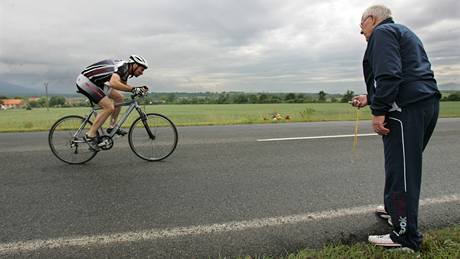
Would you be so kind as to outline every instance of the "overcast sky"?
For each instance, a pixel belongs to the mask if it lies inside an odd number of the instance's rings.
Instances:
[[[359,25],[362,13],[371,4],[385,4],[392,10],[395,21],[407,25],[421,38],[431,61],[439,84],[460,83],[460,5],[458,0],[405,0],[372,1],[352,0],[134,0],[129,1],[109,0],[0,0],[0,80],[28,87],[43,87],[43,82],[48,81],[50,89],[74,89],[75,79],[84,67],[102,59],[113,58],[125,59],[131,54],[139,54],[148,59],[151,68],[145,71],[144,76],[130,81],[134,84],[149,84],[154,91],[178,91],[195,92],[199,91],[296,92],[316,92],[323,90],[329,93],[344,93],[348,88],[358,93],[364,92],[361,63],[366,43],[360,32]]]

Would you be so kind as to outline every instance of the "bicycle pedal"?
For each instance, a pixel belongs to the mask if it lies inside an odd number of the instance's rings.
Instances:
[[[115,135],[122,136],[127,135],[125,134],[129,133],[124,130],[120,128],[116,131]],[[109,135],[113,130],[113,128],[107,128],[106,130]]]

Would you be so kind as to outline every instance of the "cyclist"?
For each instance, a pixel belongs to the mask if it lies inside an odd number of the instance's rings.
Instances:
[[[110,127],[106,130],[109,134],[115,126],[121,107],[114,107],[113,100],[117,103],[123,102],[123,96],[120,91],[128,92],[132,92],[137,94],[144,93],[148,90],[148,86],[134,87],[127,83],[128,78],[135,76],[137,77],[143,74],[144,70],[148,68],[148,64],[145,58],[137,55],[131,55],[128,61],[120,60],[104,60],[91,65],[85,68],[77,78],[76,83],[79,92],[86,96],[94,103],[99,105],[102,109],[98,114],[91,127],[84,137],[92,149],[99,150],[98,144],[97,131],[104,123],[111,114]],[[121,128],[115,133],[119,135],[125,135],[127,132]]]

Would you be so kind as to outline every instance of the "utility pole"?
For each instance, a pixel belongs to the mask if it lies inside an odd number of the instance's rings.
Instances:
[[[48,91],[48,82],[46,82],[44,83],[45,89],[46,99],[46,103],[47,111],[49,111],[49,106]]]

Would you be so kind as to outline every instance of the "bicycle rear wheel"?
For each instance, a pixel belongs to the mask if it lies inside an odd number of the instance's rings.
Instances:
[[[135,154],[141,158],[150,161],[159,161],[164,159],[171,155],[177,146],[178,138],[177,130],[173,122],[164,115],[153,113],[148,113],[144,118],[142,116],[136,119],[130,127],[128,139],[130,147]]]
[[[89,129],[92,124],[89,120],[83,125],[85,118],[74,115],[66,116],[58,120],[50,129],[48,140],[52,152],[57,158],[66,163],[71,164],[82,164],[92,159],[97,153],[97,151],[92,150],[86,142],[84,138],[85,134]]]

